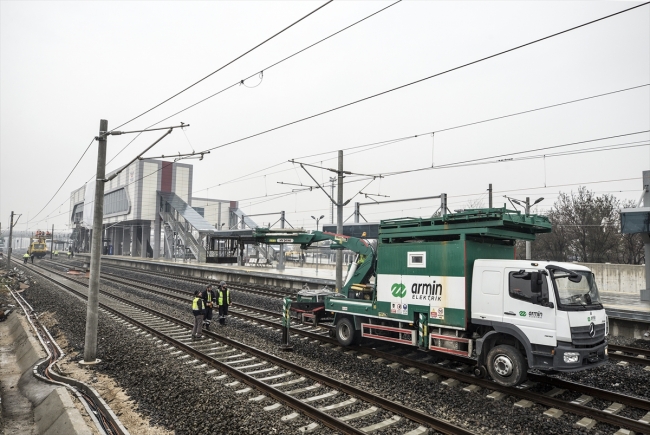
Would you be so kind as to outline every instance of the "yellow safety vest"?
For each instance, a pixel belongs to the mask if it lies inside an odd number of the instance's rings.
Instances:
[[[192,308],[193,310],[198,311],[202,310],[204,308],[203,306],[199,307],[199,301],[202,301],[202,299],[198,297],[196,297],[193,299]]]
[[[27,253],[26,252],[23,256],[23,258],[28,258],[31,256]]]
[[[218,305],[223,305],[223,295],[224,291],[222,290],[219,291]],[[229,305],[231,301],[230,298],[230,294],[229,289],[227,289],[225,290],[226,296],[226,304],[228,304]]]

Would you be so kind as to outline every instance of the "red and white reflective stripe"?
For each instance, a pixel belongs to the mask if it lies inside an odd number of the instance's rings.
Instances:
[[[324,310],[324,306],[319,306],[321,307],[317,307],[311,310],[304,310],[296,308],[291,307],[290,310],[295,312],[304,313],[310,313],[322,310]]]
[[[468,352],[464,351],[449,349],[441,347],[430,345],[429,349],[435,351],[437,351],[452,354],[464,356],[469,356]]]
[[[458,337],[441,335],[434,334],[430,334],[430,338],[433,339],[441,339],[451,341],[461,342],[465,343],[469,343],[469,339],[467,338]]]
[[[414,330],[401,328],[389,327],[386,326],[362,323],[361,328],[362,337],[366,337],[386,341],[411,345],[415,346],[416,336],[416,331]],[[390,337],[374,334],[371,332],[365,332],[366,329],[373,330],[373,329],[384,330],[406,334],[410,334],[411,339],[406,339]]]
[[[429,344],[430,342],[429,350],[432,350],[452,354],[465,356],[469,356],[469,351],[455,350],[442,347],[436,346],[432,344],[434,339],[439,339],[449,341],[465,343],[469,343],[471,339],[458,337],[433,334],[433,333],[428,336],[430,337]]]

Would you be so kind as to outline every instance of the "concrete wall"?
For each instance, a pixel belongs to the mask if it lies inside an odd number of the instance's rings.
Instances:
[[[645,265],[636,265],[592,263],[578,263],[590,268],[596,277],[598,287],[600,292],[609,292],[638,293],[645,288]]]
[[[3,357],[3,382],[5,392],[2,396],[2,409],[5,419],[4,423],[8,433],[34,433],[40,435],[92,435],[93,431],[87,426],[82,416],[73,403],[67,388],[42,382],[33,376],[33,367],[47,356],[41,344],[31,333],[30,326],[20,312],[12,312],[0,328],[2,349],[8,351]],[[33,426],[29,428],[23,427],[24,432],[14,432],[12,426],[12,418],[16,419],[16,413],[22,414],[19,424]]]

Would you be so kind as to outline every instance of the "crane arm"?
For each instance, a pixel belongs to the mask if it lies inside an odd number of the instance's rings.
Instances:
[[[253,237],[257,243],[274,244],[281,244],[285,243],[296,244],[300,244],[302,249],[306,249],[314,243],[329,240],[333,242],[330,246],[330,249],[348,249],[358,254],[358,258],[350,267],[348,271],[348,276],[341,290],[342,294],[347,295],[353,285],[367,285],[370,279],[375,273],[376,256],[373,248],[366,240],[327,232],[315,231],[310,232],[299,230],[290,231],[282,230],[273,230],[266,228],[258,228],[253,230]]]

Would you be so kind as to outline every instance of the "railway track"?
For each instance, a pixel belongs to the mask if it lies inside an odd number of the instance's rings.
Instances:
[[[351,347],[345,351],[365,355],[393,364],[395,368],[413,369],[426,373],[423,377],[433,380],[445,378],[447,384],[464,383],[466,391],[491,390],[491,396],[501,398],[507,395],[519,398],[521,406],[525,405],[526,401],[540,404],[555,409],[634,431],[638,433],[650,432],[650,427],[646,421],[650,420],[650,412],[639,421],[615,415],[624,406],[650,411],[650,403],[646,400],[542,375],[529,374],[529,382],[516,388],[504,387],[487,380],[478,378],[461,371],[402,356],[365,346]],[[282,327],[280,322],[281,314],[253,307],[240,305],[230,313],[247,321],[278,329]],[[190,293],[156,284],[152,284],[136,280],[135,284],[129,279],[109,277],[108,280],[137,288],[144,291],[156,291],[160,295],[187,302]],[[325,343],[322,345],[339,347],[337,341],[329,336],[329,326],[316,327],[294,324],[291,329],[295,334]],[[646,359],[623,354],[622,352],[643,356],[647,355],[650,351],[613,345],[611,357],[623,360],[634,358],[637,362],[649,363]],[[603,410],[584,406],[593,398],[598,398],[612,404]],[[572,401],[564,401],[553,397],[566,391],[582,393],[581,397]],[[536,393],[529,390],[537,383],[543,383],[553,386],[552,390],[547,394]],[[467,366],[473,364],[473,360],[456,359]],[[178,296],[173,293],[182,294]]]
[[[227,284],[231,289],[243,291],[264,296],[280,298],[281,299],[288,296],[295,297],[297,291],[273,286],[269,286],[250,284],[244,284],[234,281],[228,281]],[[103,266],[102,269],[113,269],[124,270],[133,273],[138,273],[158,276],[166,279],[192,283],[204,286],[208,284],[215,284],[214,280],[200,278],[188,277],[169,274],[163,272],[149,271],[145,271],[128,267],[111,265],[109,266]],[[46,260],[44,262],[60,266],[70,264]],[[75,262],[75,267],[81,267],[84,263]],[[118,275],[108,272],[101,272],[110,275],[116,276]]]
[[[323,425],[346,434],[363,434],[389,427],[408,426],[403,435],[420,435],[428,432],[430,428],[445,434],[474,434],[471,431],[413,409],[316,372],[215,333],[206,331],[207,340],[191,341],[191,324],[100,290],[100,307],[116,319],[128,322],[146,333],[164,341],[164,347],[179,349],[171,353],[179,358],[186,358],[200,370],[202,362],[215,369],[206,372],[220,380],[230,376],[237,380],[224,385],[238,389],[236,393],[247,394],[254,389],[261,394],[249,400],[260,401],[269,396],[279,402],[264,408],[269,411],[282,407],[280,401],[316,421],[302,429],[307,433]],[[29,270],[85,299],[88,287],[60,273],[50,271],[42,272],[30,265]],[[364,427],[355,427],[353,421],[376,414],[383,410],[392,413],[392,417]],[[361,403],[365,404],[363,410],[336,417],[330,414],[353,404],[358,408]],[[315,407],[316,402],[335,396],[340,397],[341,402],[325,407]],[[290,419],[297,417],[297,412],[284,417]],[[65,281],[72,281],[75,285],[69,285]]]

